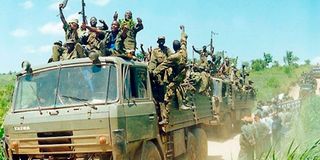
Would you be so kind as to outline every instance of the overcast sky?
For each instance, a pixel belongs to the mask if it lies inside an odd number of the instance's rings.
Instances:
[[[239,56],[240,62],[262,57],[264,51],[272,54],[276,60],[282,62],[282,58],[287,50],[291,51],[303,61],[308,58],[314,62],[320,61],[320,1],[316,0],[156,0],[85,0],[86,4],[86,12],[88,17],[95,16],[99,19],[103,19],[110,25],[114,11],[118,11],[119,18],[123,18],[125,10],[132,10],[134,19],[139,17],[143,20],[144,28],[137,36],[138,44],[142,43],[146,46],[151,46],[156,47],[156,40],[158,36],[162,35],[166,36],[166,44],[171,48],[173,39],[179,39],[180,34],[179,25],[184,23],[188,37],[189,58],[192,58],[191,46],[194,45],[198,48],[210,42],[210,30],[218,33],[214,40],[216,51],[225,50],[229,56]],[[58,16],[58,4],[63,0],[1,0],[0,13],[0,53],[1,57],[0,64],[0,73],[20,70],[20,65],[23,60],[28,60],[34,65],[38,65],[46,63],[51,54],[51,48],[54,41],[60,40],[64,40],[64,34],[60,20]],[[81,10],[80,4],[81,0],[69,0],[68,4],[64,11],[66,18],[74,17],[82,19],[77,13]]]

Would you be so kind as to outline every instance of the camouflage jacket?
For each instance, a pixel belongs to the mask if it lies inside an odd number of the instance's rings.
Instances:
[[[181,42],[181,47],[176,53],[171,55],[163,62],[156,68],[154,69],[153,74],[156,75],[158,74],[166,71],[167,72],[169,76],[168,80],[171,82],[176,82],[178,86],[185,78],[186,77],[186,73],[187,55],[187,36],[183,31],[181,34],[181,39],[180,44]]]
[[[166,46],[165,45],[162,49],[160,48],[156,48],[152,50],[151,57],[150,61],[148,65],[148,70],[151,72],[159,65],[167,59],[167,57],[171,56],[173,54],[171,50]]]

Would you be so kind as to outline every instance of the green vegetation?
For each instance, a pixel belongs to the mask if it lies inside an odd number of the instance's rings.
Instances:
[[[302,73],[310,70],[312,66],[306,65],[302,65],[298,67],[292,66],[283,66],[267,68],[257,71],[252,70],[250,74],[249,79],[253,80],[254,81],[254,85],[257,90],[257,99],[259,100],[266,101],[270,100],[276,95],[287,92],[291,86],[294,86],[297,82]]]
[[[3,117],[6,112],[11,104],[11,97],[13,92],[14,86],[14,76],[12,75],[0,75],[0,127],[2,124]]]

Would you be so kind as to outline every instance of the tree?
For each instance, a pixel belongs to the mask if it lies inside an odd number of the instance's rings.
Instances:
[[[276,61],[273,61],[272,67],[279,67],[280,66],[279,62],[275,60]]]
[[[256,60],[252,60],[251,66],[254,71],[260,71],[265,69],[266,68],[266,64],[264,60],[262,59],[254,59]]]
[[[305,64],[308,65],[312,64],[311,63],[311,62],[308,58],[306,61],[305,59]]]
[[[273,58],[271,54],[269,53],[264,52],[264,59],[266,66],[270,66],[269,65],[273,60]]]
[[[299,65],[297,63],[299,60],[300,59],[296,56],[294,56],[292,51],[286,51],[286,56],[284,58],[284,63],[289,66],[295,66]]]

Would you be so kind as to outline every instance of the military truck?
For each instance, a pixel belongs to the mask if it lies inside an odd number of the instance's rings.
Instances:
[[[320,66],[318,65],[313,67],[311,72],[314,77],[316,78],[320,78]]]
[[[228,80],[224,80],[219,78],[211,77],[212,84],[211,88],[212,94],[213,108],[216,119],[215,123],[211,123],[211,126],[213,126],[218,134],[223,137],[227,137],[233,132],[239,131],[240,127],[241,118],[245,116],[250,116],[253,108],[256,104],[256,92],[252,89],[244,90],[240,88],[234,83]]]
[[[133,159],[142,160],[153,159],[157,160],[176,159],[207,159],[207,137],[204,126],[217,124],[217,114],[213,104],[218,97],[212,98],[198,94],[194,95],[196,108],[182,111],[175,107],[170,110],[169,124],[164,129],[158,125],[159,119],[158,109],[153,100],[147,67],[145,63],[119,57],[100,57],[96,59],[84,58],[50,63],[39,67],[31,67],[27,62],[25,69],[18,74],[11,109],[5,117],[3,125],[4,129],[3,147],[7,158],[11,160],[42,159],[95,159],[106,160]]]

